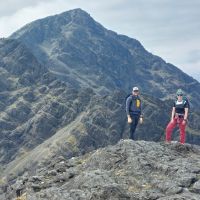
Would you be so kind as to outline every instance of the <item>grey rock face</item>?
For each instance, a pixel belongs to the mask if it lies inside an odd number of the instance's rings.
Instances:
[[[145,199],[164,200],[173,200],[178,199],[197,200],[200,198],[199,187],[199,171],[194,169],[200,168],[200,150],[198,146],[175,144],[168,144],[151,142],[122,140],[114,146],[109,146],[103,149],[99,149],[83,156],[61,161],[55,157],[48,165],[43,165],[38,171],[36,176],[30,176],[26,183],[27,187],[26,190],[30,198],[34,200],[38,198],[45,199],[81,199],[85,200],[90,199],[132,199],[141,200]],[[49,170],[55,170],[57,173],[49,173]]]
[[[92,18],[89,14],[80,9],[73,10],[32,22],[31,24],[25,26],[13,34],[11,37],[19,40],[26,44],[39,61],[47,66],[61,79],[78,87],[87,86],[91,86],[99,91],[103,86],[110,91],[116,88],[125,90],[126,92],[130,91],[133,85],[137,85],[143,90],[141,91],[159,98],[168,98],[175,93],[176,89],[180,87],[193,98],[191,104],[200,107],[198,99],[200,98],[200,84],[195,80],[171,64],[167,63],[159,57],[152,54],[146,51],[139,41],[116,33],[106,29]]]
[[[7,164],[16,158],[24,155],[42,142],[50,137],[60,128],[74,120],[77,115],[84,110],[90,101],[91,96],[94,95],[93,90],[86,88],[80,91],[77,90],[56,79],[56,77],[49,72],[48,69],[41,65],[28,49],[18,41],[6,39],[0,41],[0,58],[1,62],[0,69],[4,78],[4,83],[8,86],[6,87],[1,85],[0,104],[0,123],[1,139],[0,146],[1,150],[0,155],[0,161],[2,165]],[[31,77],[24,82],[22,79],[25,74]]]
[[[193,186],[192,190],[197,193],[200,194],[200,181],[198,180]]]

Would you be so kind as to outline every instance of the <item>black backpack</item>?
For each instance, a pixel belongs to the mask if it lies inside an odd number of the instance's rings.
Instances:
[[[128,97],[132,96],[132,93],[128,93],[130,94],[126,95],[124,105],[125,110],[124,108],[125,112],[126,110],[126,102],[128,98]],[[132,104],[132,101],[131,102]]]

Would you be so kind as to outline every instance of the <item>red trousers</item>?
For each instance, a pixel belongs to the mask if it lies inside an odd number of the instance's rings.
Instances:
[[[170,142],[171,140],[171,135],[173,130],[176,126],[178,124],[180,131],[180,143],[184,144],[185,142],[185,134],[186,122],[185,124],[181,123],[183,122],[183,118],[181,118],[175,117],[172,122],[170,121],[166,128],[166,141]]]

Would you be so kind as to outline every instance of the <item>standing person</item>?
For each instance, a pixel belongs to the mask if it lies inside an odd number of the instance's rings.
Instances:
[[[178,124],[180,131],[180,143],[183,144],[185,143],[185,130],[188,117],[189,103],[187,99],[183,99],[183,91],[180,89],[178,89],[176,95],[177,93],[177,100],[175,101],[172,109],[171,120],[167,126],[166,129],[166,141],[169,142],[171,141],[171,135],[173,130],[176,126]]]
[[[21,199],[22,194],[24,189],[25,189],[25,182],[21,180],[17,180],[14,186],[16,193],[17,200]]]
[[[139,120],[142,125],[143,119],[143,117],[141,113],[141,100],[139,96],[139,91],[138,87],[133,87],[132,94],[127,98],[126,103],[126,110],[128,121],[128,122],[130,125],[130,139],[134,140],[134,134]]]

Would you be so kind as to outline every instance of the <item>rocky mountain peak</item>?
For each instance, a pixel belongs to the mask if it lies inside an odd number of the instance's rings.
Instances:
[[[182,86],[184,91],[192,96],[196,96],[192,103],[198,107],[197,95],[199,99],[198,91],[200,87],[198,82],[193,79],[174,66],[167,63],[159,57],[151,54],[135,39],[124,36],[108,30],[97,22],[86,12],[80,9],[75,9],[63,13],[35,21],[25,26],[13,34],[11,37],[19,40],[25,44],[41,63],[45,64],[49,69],[55,73],[58,78],[67,82],[73,79],[80,88],[83,82],[87,86],[92,85],[105,93],[106,90],[113,90],[113,88],[120,88],[127,92],[136,84],[143,89],[146,94],[154,94],[159,98],[168,98],[168,96],[175,93],[176,89]],[[196,93],[190,90],[190,86],[197,88]],[[98,86],[102,85],[103,89]]]
[[[63,29],[70,29],[71,27],[80,26],[86,29],[89,28],[94,28],[94,26],[101,26],[96,22],[95,22],[93,18],[86,12],[79,8],[73,10],[67,11],[57,15],[51,16],[41,19],[32,22],[26,25],[11,35],[11,38],[16,38],[25,37],[28,35],[29,39],[37,37],[37,39],[33,41],[36,42],[40,42],[46,39],[56,37],[64,31]]]
[[[89,20],[93,20],[93,19],[90,15],[90,14],[80,8],[75,9],[71,10],[61,13],[60,16],[67,17],[72,16],[70,17],[74,20],[77,18],[81,19],[84,20],[82,19]]]

